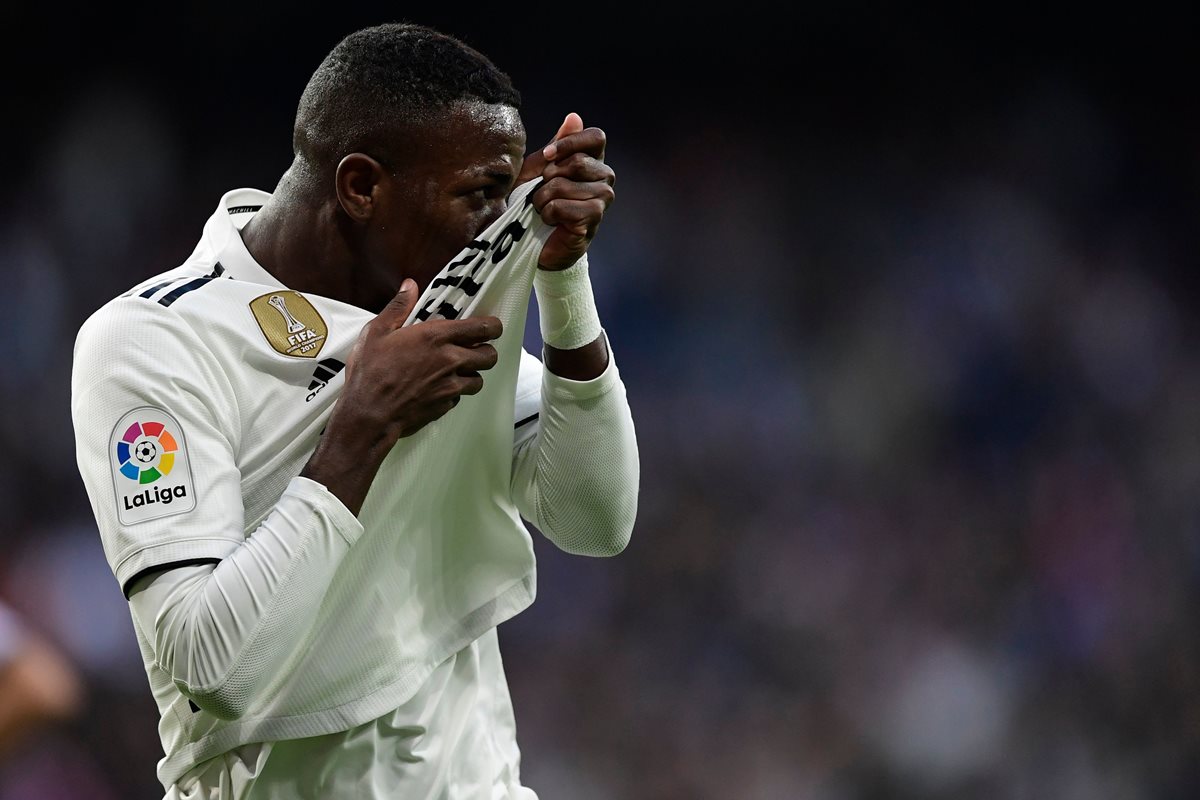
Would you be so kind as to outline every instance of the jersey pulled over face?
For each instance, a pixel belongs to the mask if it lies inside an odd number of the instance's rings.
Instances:
[[[406,276],[413,278],[423,290],[440,269],[503,213],[522,164],[526,134],[518,111],[510,106],[473,101],[458,101],[413,132],[404,147],[412,152],[401,154],[397,172],[385,178],[381,188],[378,220],[372,219],[376,242],[372,255],[374,271],[383,272],[393,294]]]

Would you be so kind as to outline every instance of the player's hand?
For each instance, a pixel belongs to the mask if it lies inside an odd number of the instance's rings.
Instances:
[[[539,267],[549,270],[567,269],[586,252],[607,209],[614,199],[615,172],[604,161],[606,134],[599,128],[584,128],[581,117],[573,112],[568,114],[558,132],[547,146],[526,156],[517,183],[542,177],[545,181],[532,195],[532,202],[544,222],[557,228],[546,241],[539,257]]]
[[[409,436],[450,411],[464,395],[478,394],[484,383],[479,373],[497,364],[497,350],[488,342],[502,335],[502,323],[494,317],[431,321],[403,328],[420,295],[416,283],[407,278],[396,295],[376,318],[365,325],[347,361],[346,382],[316,450],[300,474],[323,485],[357,515],[382,461],[401,436]]]
[[[346,382],[334,414],[345,413],[354,415],[356,422],[381,433],[390,445],[403,436],[409,436],[450,411],[464,395],[478,394],[484,385],[480,372],[495,366],[498,352],[489,342],[502,334],[501,320],[491,316],[452,320],[435,320],[403,328],[420,295],[416,283],[406,278],[399,291],[378,316],[364,327],[347,361]]]

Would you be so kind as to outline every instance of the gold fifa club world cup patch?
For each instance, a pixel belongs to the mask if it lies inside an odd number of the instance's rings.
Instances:
[[[302,295],[294,291],[282,290],[260,296],[251,301],[249,306],[268,343],[282,355],[301,358],[316,358],[326,341],[328,330],[325,322],[313,305]]]

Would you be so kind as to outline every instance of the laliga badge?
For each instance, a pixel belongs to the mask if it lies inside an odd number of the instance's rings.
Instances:
[[[328,334],[327,326],[317,310],[305,297],[295,291],[282,290],[260,296],[251,301],[249,306],[261,330],[272,348],[282,355],[303,358],[315,358],[321,350]]]
[[[196,507],[195,490],[182,427],[171,415],[158,408],[144,407],[129,412],[117,422],[110,439],[110,456],[119,522],[127,525],[190,511]]]

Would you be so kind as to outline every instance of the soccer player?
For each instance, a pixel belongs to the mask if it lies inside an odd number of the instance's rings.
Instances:
[[[495,627],[533,602],[534,556],[522,516],[568,552],[608,557],[626,547],[635,515],[639,465],[630,412],[590,291],[585,253],[613,196],[614,171],[604,163],[605,136],[571,113],[549,145],[524,157],[525,135],[512,82],[486,58],[455,39],[416,25],[384,25],[348,35],[320,64],[301,97],[293,131],[294,161],[271,195],[249,189],[226,193],[187,262],[110,301],[84,324],[76,341],[72,405],[78,460],[113,572],[126,593],[155,699],[165,755],[157,770],[169,798],[535,798],[521,783],[513,717]],[[545,366],[519,345],[531,282],[539,300]]]

